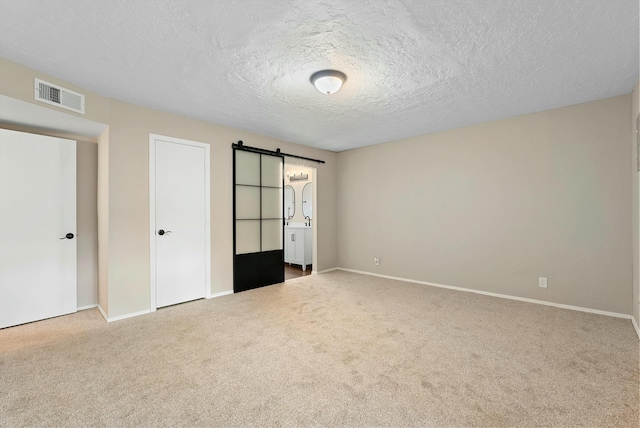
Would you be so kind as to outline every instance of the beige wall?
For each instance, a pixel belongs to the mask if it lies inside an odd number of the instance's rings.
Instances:
[[[339,153],[338,158],[338,265],[345,268],[625,314],[629,315],[632,277],[629,123],[630,99],[628,95]],[[548,277],[548,289],[538,288],[538,277]],[[380,257],[380,266],[373,266],[373,256]]]
[[[97,206],[98,228],[98,272],[99,284],[103,284],[98,289],[98,305],[107,315],[108,311],[108,277],[109,255],[109,148],[109,127],[99,135],[98,140],[97,189]]]
[[[77,146],[77,265],[77,286],[78,296],[77,301],[78,307],[92,306],[98,303],[98,242],[97,195],[97,172],[98,150],[97,144],[78,141]]]
[[[636,321],[636,325],[640,325],[640,286],[639,275],[640,255],[639,246],[640,234],[639,221],[640,211],[639,207],[640,201],[640,188],[639,184],[640,176],[637,171],[638,158],[636,138],[636,119],[638,116],[640,108],[640,79],[631,95],[631,142],[633,154],[631,158],[632,170],[632,192],[633,204],[632,208],[633,234],[633,288],[632,299],[633,315]]]
[[[99,297],[102,307],[110,318],[146,311],[150,308],[149,261],[148,156],[149,133],[157,134],[203,142],[211,144],[211,216],[212,294],[232,289],[232,142],[242,140],[248,145],[271,149],[281,148],[283,152],[325,160],[326,164],[317,164],[318,208],[316,224],[318,236],[318,268],[322,270],[335,267],[336,223],[335,214],[336,184],[335,180],[336,154],[206,122],[194,120],[105,98],[60,80],[0,58],[0,94],[33,103],[33,78],[37,77],[82,93],[86,95],[86,118],[109,125],[107,146],[98,149],[107,151],[108,161],[98,160],[101,166],[108,162],[108,170],[100,173],[100,203],[99,226],[101,237],[108,237],[107,242],[99,242],[100,249],[107,251],[106,259],[100,259],[100,284]]]

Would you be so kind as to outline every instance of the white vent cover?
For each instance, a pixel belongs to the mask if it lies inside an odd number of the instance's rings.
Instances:
[[[39,79],[35,78],[35,99],[42,102],[79,113],[84,114],[85,112],[85,96],[83,95]]]

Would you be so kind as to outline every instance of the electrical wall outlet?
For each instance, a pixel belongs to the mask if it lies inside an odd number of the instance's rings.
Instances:
[[[547,288],[547,278],[545,277],[539,277],[539,287],[542,288]]]
[[[380,260],[379,257],[374,257],[373,260],[374,265],[378,265],[380,264]]]

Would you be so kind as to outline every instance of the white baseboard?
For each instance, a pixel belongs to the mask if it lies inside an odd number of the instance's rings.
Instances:
[[[233,294],[233,290],[228,290],[226,291],[220,292],[212,294],[208,294],[206,297],[206,299],[208,299],[220,297],[227,295]]]
[[[508,295],[484,291],[435,283],[385,275],[378,274],[369,272],[343,268],[336,268],[343,271],[379,277],[394,280],[420,284],[459,291],[468,292],[483,295],[537,304],[584,312],[591,313],[613,317],[627,319],[634,319],[631,315],[593,309],[545,301]]]
[[[317,272],[319,274],[323,274],[338,270],[344,270],[346,271],[348,269],[344,269],[336,267],[337,268],[332,268]],[[353,272],[355,272],[354,270]]]
[[[77,311],[80,311],[94,308],[98,307],[98,304],[90,304],[92,305],[87,305],[79,307],[77,307]]]
[[[108,317],[103,309],[99,304],[98,308],[102,315],[105,319],[108,322],[112,322],[138,316],[148,314],[151,312],[149,309],[132,313],[122,315],[113,317]]]
[[[640,340],[640,328],[638,324],[638,323],[634,317],[631,317],[631,320],[635,330]]]

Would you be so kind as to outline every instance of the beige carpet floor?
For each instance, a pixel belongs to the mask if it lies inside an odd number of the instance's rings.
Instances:
[[[0,426],[455,426],[639,426],[639,342],[631,321],[342,272],[331,273],[309,276],[253,291],[161,309],[152,314],[106,324],[96,309],[0,331]]]

